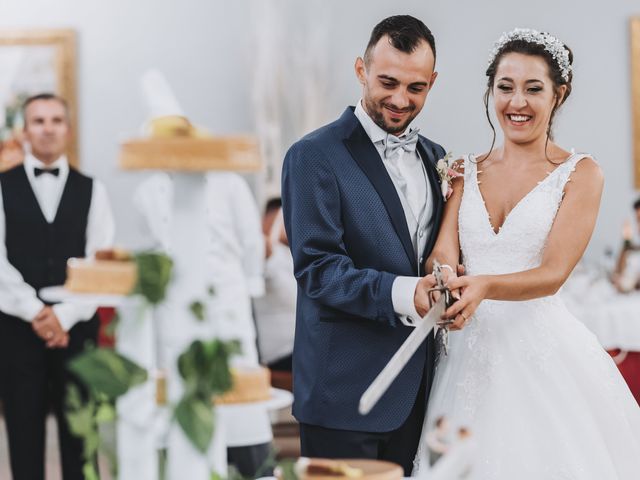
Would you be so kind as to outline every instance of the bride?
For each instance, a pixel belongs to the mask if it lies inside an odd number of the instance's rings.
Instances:
[[[451,272],[447,286],[460,292],[460,299],[444,313],[452,322],[449,354],[439,360],[414,472],[429,468],[422,461],[427,435],[438,418],[445,417],[455,427],[469,427],[475,442],[470,479],[577,479],[640,479],[640,410],[611,359],[581,323],[569,313],[556,294],[584,252],[595,224],[603,186],[602,172],[590,154],[568,152],[552,141],[551,126],[555,113],[571,94],[573,53],[555,37],[532,30],[517,29],[500,37],[490,59],[485,105],[489,119],[488,103],[491,96],[505,143],[483,155],[464,157],[464,176],[454,180],[453,193],[447,204],[441,231],[430,258],[449,265],[464,264],[466,275],[456,278]]]

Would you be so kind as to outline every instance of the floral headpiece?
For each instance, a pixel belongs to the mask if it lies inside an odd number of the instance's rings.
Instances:
[[[502,48],[509,42],[515,40],[522,40],[526,42],[533,43],[543,46],[546,51],[552,56],[560,69],[562,78],[568,82],[570,73],[572,69],[569,57],[569,52],[562,42],[552,35],[532,29],[516,28],[510,32],[503,33],[494,45],[489,57],[488,65],[491,65]]]

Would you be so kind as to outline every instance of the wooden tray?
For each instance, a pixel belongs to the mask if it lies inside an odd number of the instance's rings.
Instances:
[[[357,480],[401,480],[404,476],[404,471],[399,465],[389,462],[376,460],[356,459],[341,459],[337,461],[345,462],[351,467],[357,468],[363,470],[363,476],[357,478]],[[347,477],[327,476],[315,476],[305,476],[300,480],[336,480]]]
[[[196,172],[214,170],[221,170],[245,172],[259,171],[261,166],[258,141],[252,136],[225,136],[224,137],[202,138],[177,137],[173,138],[153,138],[135,139],[125,142],[121,146],[119,162],[122,169],[139,170],[143,169]]]

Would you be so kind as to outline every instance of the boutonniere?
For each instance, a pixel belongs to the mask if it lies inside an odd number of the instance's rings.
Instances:
[[[439,177],[442,195],[445,201],[450,197],[453,191],[452,188],[452,179],[463,176],[463,174],[456,170],[457,165],[455,161],[452,161],[452,152],[448,152],[445,157],[438,160],[436,165],[436,169]]]

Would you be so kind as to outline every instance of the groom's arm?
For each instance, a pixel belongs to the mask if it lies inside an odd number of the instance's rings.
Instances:
[[[344,231],[341,216],[341,197],[335,173],[322,153],[308,141],[303,140],[293,145],[285,157],[283,168],[282,189],[284,221],[294,261],[294,271],[299,286],[307,296],[329,307],[351,314],[394,325],[397,321],[392,298],[392,289],[397,275],[368,268],[356,268],[347,253],[343,240]]]

